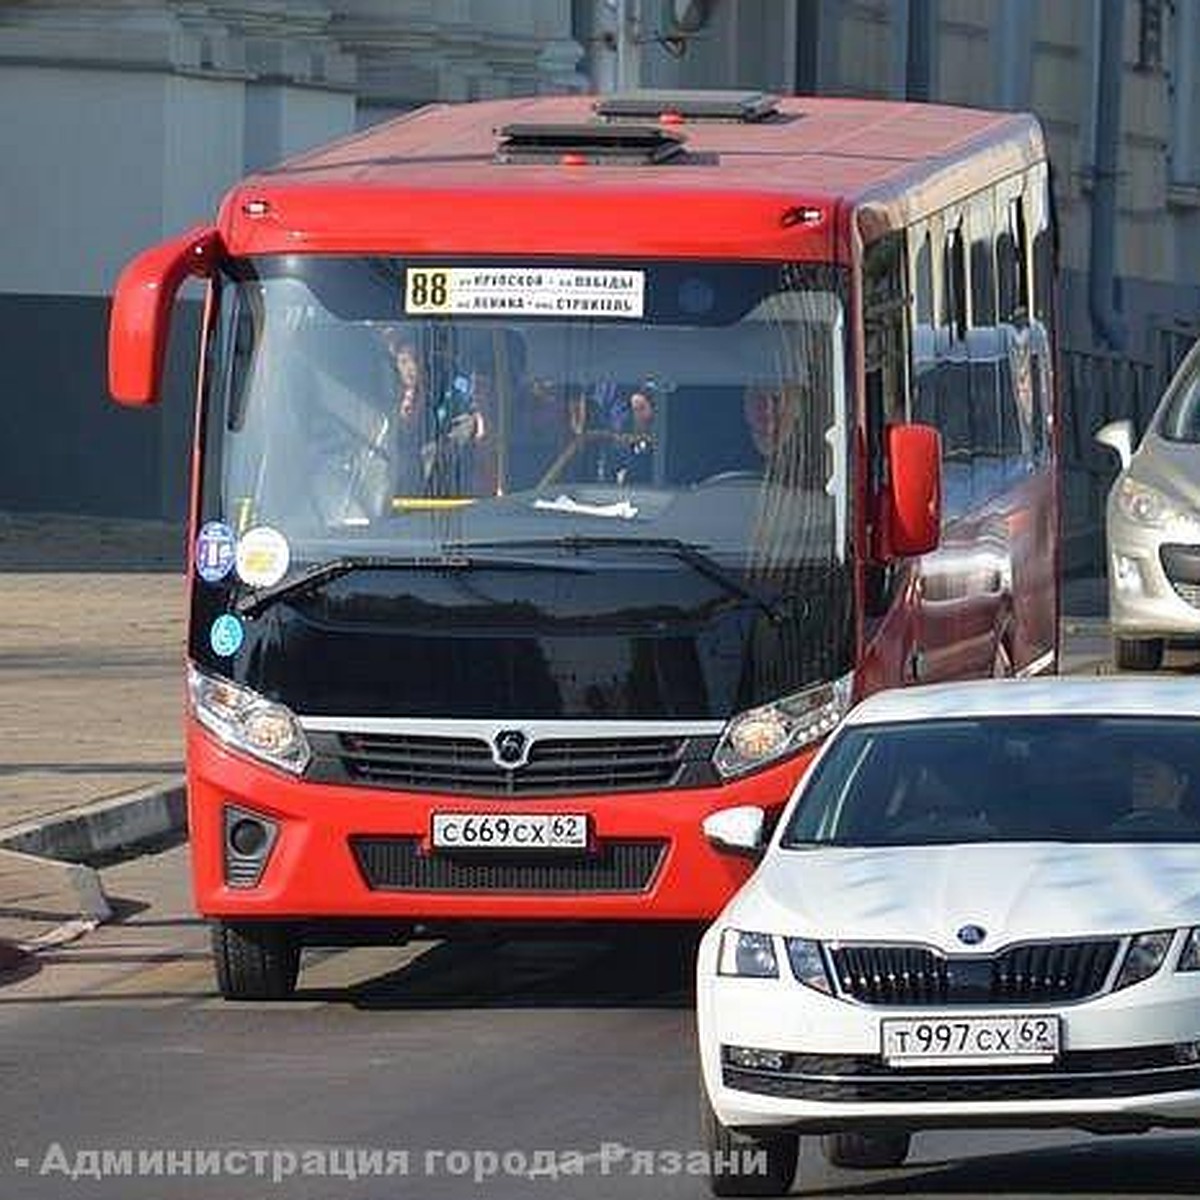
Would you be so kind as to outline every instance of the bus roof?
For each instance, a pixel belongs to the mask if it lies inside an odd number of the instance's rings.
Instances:
[[[244,180],[226,195],[218,224],[226,247],[233,254],[394,251],[411,253],[648,255],[665,257],[740,256],[844,259],[850,212],[870,206],[886,228],[939,207],[1002,175],[1013,174],[1045,156],[1040,127],[1030,115],[889,101],[803,97],[779,98],[775,114],[757,122],[686,120],[661,127],[685,138],[684,153],[658,164],[580,163],[578,156],[506,163],[496,157],[500,130],[512,125],[596,123],[595,97],[575,96],[432,105],[307,153]]]

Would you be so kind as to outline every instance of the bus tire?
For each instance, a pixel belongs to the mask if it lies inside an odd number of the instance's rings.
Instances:
[[[1162,665],[1165,648],[1163,638],[1140,639],[1115,638],[1114,653],[1115,665],[1119,670],[1140,671],[1155,671]]]
[[[238,924],[215,920],[212,926],[212,942],[218,988],[223,998],[234,1000],[280,1000],[290,998],[295,990],[299,970],[300,946],[291,930],[284,926],[269,924]]]
[[[799,1152],[799,1137],[795,1132],[784,1131],[759,1136],[736,1131],[724,1126],[714,1112],[702,1087],[701,1092],[701,1123],[704,1142],[710,1165],[709,1183],[711,1192],[717,1196],[783,1196],[790,1191],[795,1178]],[[737,1169],[736,1164],[756,1164],[761,1160],[765,1169],[744,1171]]]
[[[877,1169],[897,1167],[903,1164],[909,1152],[912,1134],[903,1130],[879,1130],[871,1132],[849,1130],[824,1135],[822,1139],[822,1152],[827,1161],[834,1166],[859,1169]]]

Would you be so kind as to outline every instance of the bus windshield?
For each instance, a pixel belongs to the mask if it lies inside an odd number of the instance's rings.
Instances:
[[[641,262],[616,266],[467,264],[440,271],[400,259],[293,256],[239,261],[228,266],[219,286],[219,312],[209,357],[202,516],[238,532],[266,524],[288,540],[292,565],[356,555],[439,553],[448,545],[524,543],[580,538],[667,540],[696,548],[724,565],[749,571],[844,566],[848,528],[845,273],[831,266]]]

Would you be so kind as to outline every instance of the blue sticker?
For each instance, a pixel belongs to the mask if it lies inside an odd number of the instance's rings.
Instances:
[[[244,640],[244,628],[241,620],[236,616],[227,613],[217,617],[210,630],[210,643],[215,654],[222,657],[232,657],[241,647]]]
[[[236,559],[236,540],[232,529],[222,521],[207,522],[198,533],[195,549],[195,562],[197,574],[206,582],[218,582],[230,573]]]

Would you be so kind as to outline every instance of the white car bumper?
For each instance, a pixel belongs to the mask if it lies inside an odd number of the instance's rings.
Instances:
[[[777,980],[728,978],[705,972],[703,956],[698,992],[699,1037],[705,1085],[717,1117],[730,1128],[790,1126],[814,1132],[852,1125],[897,1124],[910,1129],[969,1126],[1054,1126],[1116,1130],[1175,1124],[1200,1125],[1200,976],[1166,973],[1108,996],[1059,1006],[914,1008],[867,1005],[827,996],[786,977]],[[1061,1054],[1053,1065],[1014,1065],[886,1067],[881,1054],[881,1020],[887,1018],[995,1016],[1000,1014],[1028,1016],[1055,1015],[1060,1019]],[[729,1063],[725,1047],[746,1047],[785,1052],[784,1069],[746,1069]]]

